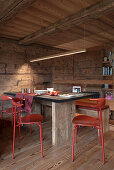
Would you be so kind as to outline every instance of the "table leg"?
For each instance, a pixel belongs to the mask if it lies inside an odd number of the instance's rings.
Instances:
[[[75,110],[76,112],[75,105],[75,101],[72,101],[68,102],[58,103],[52,102],[52,144],[54,145],[58,145],[64,143],[70,139],[71,139],[72,135],[72,120],[75,115]]]

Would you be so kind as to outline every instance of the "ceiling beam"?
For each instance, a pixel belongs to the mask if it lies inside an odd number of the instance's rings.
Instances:
[[[25,9],[30,6],[30,5],[36,1],[37,0],[1,0],[0,3],[0,27],[4,26],[6,24],[12,19],[21,11]]]
[[[59,30],[65,30],[75,25],[77,25],[85,22],[90,21],[94,19],[96,19],[105,14],[107,14],[114,11],[114,0],[102,0],[94,5],[93,5],[80,11],[79,12],[67,17],[66,18],[61,20],[58,22],[51,25],[50,26],[37,31],[27,36],[23,39],[19,41],[19,44],[28,44],[33,43],[36,39],[37,41],[50,35],[53,33],[57,32]]]

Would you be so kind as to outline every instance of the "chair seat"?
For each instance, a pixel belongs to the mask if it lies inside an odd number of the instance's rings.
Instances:
[[[20,118],[20,122],[17,123],[29,123],[42,122],[43,120],[43,116],[39,114],[30,114],[26,116]]]
[[[99,119],[94,117],[89,116],[82,114],[77,114],[77,116],[73,118],[72,123],[77,125],[88,126],[99,126]]]

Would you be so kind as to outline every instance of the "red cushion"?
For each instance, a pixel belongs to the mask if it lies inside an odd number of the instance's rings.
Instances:
[[[94,117],[89,116],[82,114],[78,114],[77,116],[73,118],[72,123],[74,124],[81,125],[90,126],[88,125],[93,126],[99,126],[99,119]]]
[[[29,123],[30,121],[30,123],[34,122],[32,123],[38,122],[42,122],[43,120],[43,116],[39,114],[30,114],[28,115],[23,117],[22,116],[20,120],[22,124],[23,123]]]

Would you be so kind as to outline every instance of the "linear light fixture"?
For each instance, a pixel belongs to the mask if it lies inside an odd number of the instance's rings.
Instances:
[[[30,60],[30,62],[34,62],[44,60],[55,58],[59,57],[66,56],[74,54],[82,53],[86,52],[86,49],[83,49],[79,51],[71,51],[63,53],[61,53],[53,55],[40,58],[34,59],[35,60]]]

